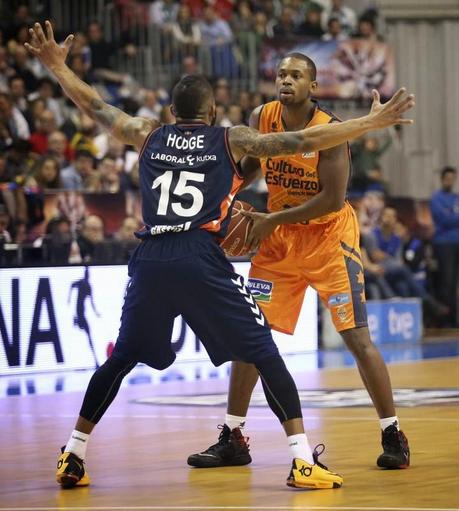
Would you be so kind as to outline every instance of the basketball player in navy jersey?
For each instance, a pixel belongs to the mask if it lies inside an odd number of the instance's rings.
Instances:
[[[144,239],[129,262],[130,283],[125,297],[118,339],[112,354],[94,374],[88,386],[76,425],[58,460],[56,478],[61,487],[89,485],[89,478],[83,465],[89,436],[118,392],[122,380],[139,361],[160,370],[171,365],[176,357],[170,342],[175,317],[181,315],[201,340],[214,364],[235,360],[253,363],[259,372],[268,403],[284,427],[294,460],[286,484],[300,488],[340,488],[343,477],[330,471],[317,460],[318,453],[311,450],[304,431],[299,397],[293,380],[278,352],[265,318],[239,275],[235,274],[217,242],[225,233],[234,196],[244,181],[238,162],[246,155],[258,157],[319,150],[334,146],[372,130],[399,123],[410,123],[400,116],[414,105],[413,97],[401,90],[384,106],[375,98],[370,115],[339,124],[320,126],[296,132],[262,135],[245,125],[229,129],[213,127],[216,109],[212,88],[204,78],[192,75],[184,78],[175,86],[172,96],[172,109],[177,121],[174,125],[160,126],[156,121],[130,116],[103,102],[97,92],[81,80],[66,66],[65,61],[73,36],[69,36],[61,47],[55,42],[51,24],[46,21],[46,33],[37,22],[30,31],[32,39],[26,48],[43,63],[56,78],[67,95],[78,107],[121,141],[138,148],[142,210],[146,228],[138,235]],[[233,440],[235,444],[243,440],[235,434]]]

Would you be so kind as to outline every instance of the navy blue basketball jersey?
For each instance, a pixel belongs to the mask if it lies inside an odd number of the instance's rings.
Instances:
[[[236,194],[242,184],[242,178],[229,150],[228,141],[228,129],[219,127],[213,127],[203,124],[175,124],[163,126],[152,132],[146,140],[139,158],[140,188],[142,197],[142,207],[143,219],[147,229],[154,235],[169,232],[181,232],[200,228],[210,231],[220,237],[224,237],[229,221],[229,210]]]

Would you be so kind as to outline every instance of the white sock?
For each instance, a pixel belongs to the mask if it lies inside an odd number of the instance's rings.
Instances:
[[[73,430],[69,440],[66,445],[65,452],[72,452],[81,459],[84,460],[86,455],[87,444],[89,439],[89,435],[76,430]]]
[[[306,433],[292,435],[287,437],[289,447],[291,451],[294,458],[299,458],[311,464],[315,464],[314,463],[312,452],[306,435]]]
[[[392,416],[394,417],[389,417],[380,419],[380,426],[383,431],[389,426],[394,425],[396,426],[397,430],[400,430],[399,425],[399,420],[397,416]]]
[[[245,425],[246,417],[235,416],[230,414],[226,414],[225,417],[225,423],[232,431],[234,428],[238,428],[243,429]]]

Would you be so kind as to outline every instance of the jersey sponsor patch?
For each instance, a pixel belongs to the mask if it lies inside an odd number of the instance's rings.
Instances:
[[[350,303],[350,294],[348,293],[340,293],[331,296],[328,301],[328,305],[331,307],[343,305]]]
[[[269,281],[258,279],[249,278],[248,281],[247,286],[257,301],[267,303],[271,301],[273,287],[273,283]]]
[[[302,158],[307,159],[311,158],[315,158],[316,154],[315,152],[304,152],[306,153],[302,153]]]

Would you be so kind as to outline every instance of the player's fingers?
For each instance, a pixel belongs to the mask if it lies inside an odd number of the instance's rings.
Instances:
[[[46,43],[46,37],[42,28],[40,24],[38,22],[34,24],[34,28],[35,34],[40,42],[42,43]]]
[[[396,124],[405,125],[410,125],[414,124],[414,120],[410,119],[407,119],[399,118],[396,123]]]
[[[242,215],[247,217],[251,219],[255,219],[257,217],[257,213],[252,212],[243,210],[240,211],[240,212]]]
[[[65,40],[63,44],[64,47],[68,50],[69,50],[72,44],[74,39],[74,35],[72,34],[70,34]]]
[[[391,106],[398,102],[399,99],[405,94],[406,90],[406,89],[404,86],[397,91],[387,103],[388,106]]]
[[[37,56],[40,54],[40,50],[32,46],[28,43],[24,43],[25,48],[32,54],[36,56]]]
[[[379,92],[375,89],[373,89],[372,92],[372,96],[373,102],[380,102],[380,97]]]
[[[402,100],[401,100],[397,106],[397,110],[401,110],[406,109],[404,110],[411,108],[415,103],[414,99],[414,95],[410,95],[408,96]]]
[[[48,20],[47,19],[45,23],[46,33],[48,40],[53,40],[54,38],[54,34],[52,25],[50,21]]]

